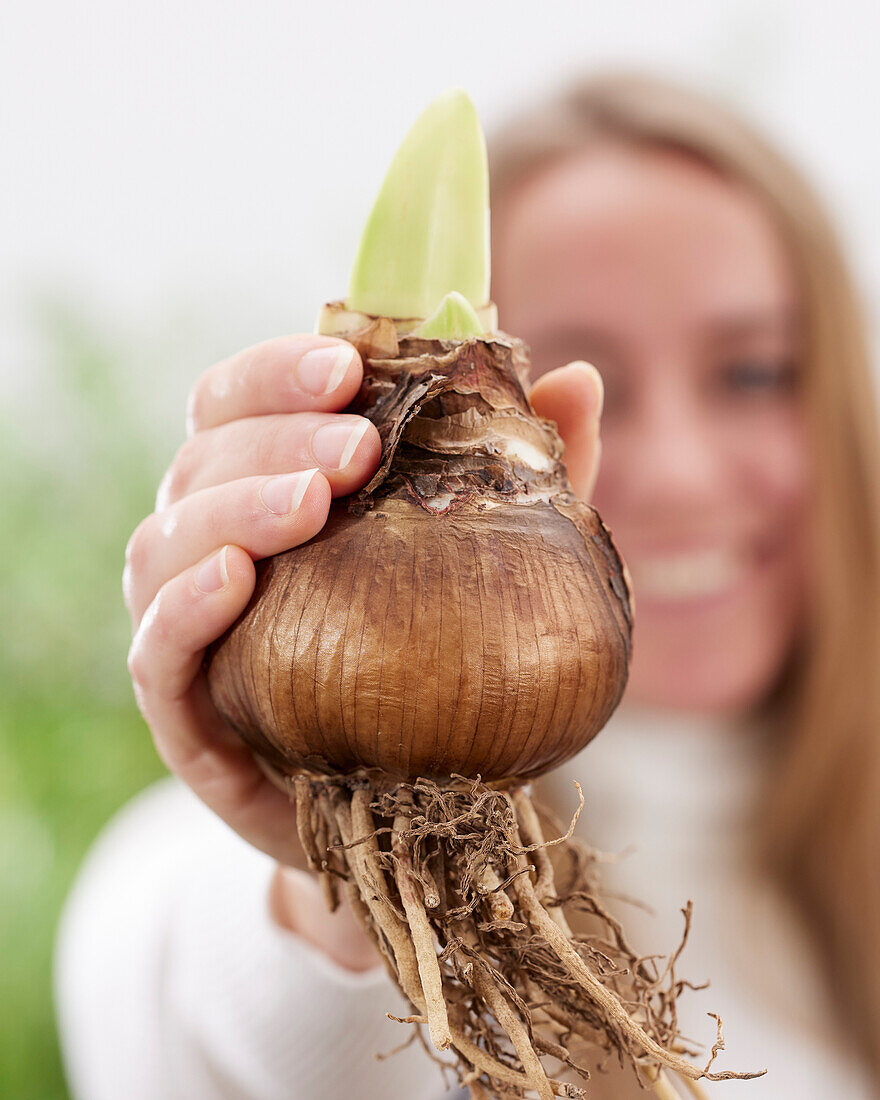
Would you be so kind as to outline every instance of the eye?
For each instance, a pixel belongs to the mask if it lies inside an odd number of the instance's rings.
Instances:
[[[721,370],[721,383],[725,390],[733,394],[743,396],[778,395],[787,394],[795,388],[798,372],[794,363],[786,359],[773,359],[757,357],[743,357],[724,365]]]

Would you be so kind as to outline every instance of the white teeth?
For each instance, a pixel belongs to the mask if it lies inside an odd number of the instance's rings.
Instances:
[[[720,550],[683,553],[630,560],[636,597],[643,595],[648,598],[688,600],[718,594],[730,588],[736,581],[741,569],[739,561],[732,553]]]

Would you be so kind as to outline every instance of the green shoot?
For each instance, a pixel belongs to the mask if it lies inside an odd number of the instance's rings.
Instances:
[[[411,335],[427,339],[458,340],[482,336],[485,332],[473,307],[461,293],[453,291],[445,296],[437,308]]]
[[[485,142],[474,104],[464,91],[455,89],[436,98],[417,119],[395,155],[364,230],[353,267],[346,307],[366,314],[396,318],[428,318],[447,294],[456,290],[477,310],[489,304],[488,172]]]

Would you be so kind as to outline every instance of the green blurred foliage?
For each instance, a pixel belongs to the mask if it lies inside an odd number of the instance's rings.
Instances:
[[[66,891],[92,838],[117,807],[163,771],[132,699],[125,666],[129,629],[119,587],[124,549],[129,532],[150,509],[167,445],[154,439],[134,387],[130,353],[96,337],[88,325],[73,312],[49,304],[41,309],[38,328],[45,341],[44,370],[27,409],[0,413],[0,621],[0,873],[4,901],[0,913],[0,1096],[26,1100],[53,1100],[67,1096],[57,1050],[51,994],[51,960],[54,931]]]

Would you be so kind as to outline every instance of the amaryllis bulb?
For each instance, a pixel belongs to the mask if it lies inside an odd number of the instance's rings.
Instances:
[[[283,774],[304,767],[326,775],[375,768],[396,778],[478,776],[488,781],[535,776],[574,755],[599,731],[622,696],[630,650],[630,607],[621,562],[597,513],[570,493],[556,429],[531,411],[522,383],[528,361],[521,342],[499,335],[453,342],[402,337],[393,356],[366,359],[362,395],[351,409],[372,418],[384,442],[380,471],[361,494],[334,504],[326,529],[309,544],[259,564],[257,589],[248,610],[214,651],[208,679],[218,708],[257,752]]]

